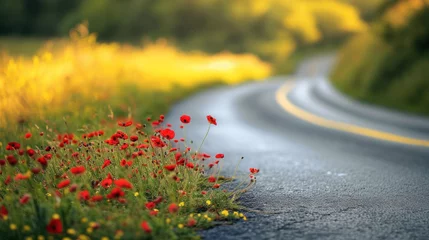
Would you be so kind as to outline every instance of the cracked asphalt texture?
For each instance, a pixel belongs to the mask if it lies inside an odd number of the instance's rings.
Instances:
[[[246,175],[249,167],[261,168],[256,186],[240,198],[240,204],[255,211],[246,212],[249,221],[240,221],[232,225],[219,226],[201,232],[203,239],[429,239],[429,148],[405,145],[378,140],[320,127],[296,118],[281,108],[275,100],[275,91],[291,77],[276,77],[263,82],[254,82],[232,87],[220,87],[199,93],[176,105],[167,116],[167,121],[175,124],[183,113],[190,114],[192,120],[186,131],[187,139],[200,144],[208,126],[205,116],[210,114],[217,118],[218,126],[212,127],[202,150],[211,154],[225,153],[225,175],[231,175],[240,157],[245,157],[240,166],[241,173]],[[395,112],[350,101],[346,107],[337,106],[338,94],[323,90],[315,90],[316,83],[327,77],[334,59],[330,56],[321,56],[304,61],[293,78],[299,82],[289,97],[294,104],[315,114],[370,127],[408,136],[429,139],[429,119]],[[315,85],[305,90],[304,85],[309,83]]]

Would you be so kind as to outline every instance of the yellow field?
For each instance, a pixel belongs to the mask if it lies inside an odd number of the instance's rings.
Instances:
[[[74,106],[86,104],[78,99],[89,101],[107,100],[117,94],[120,84],[133,84],[145,91],[171,91],[175,85],[190,87],[222,81],[229,84],[234,84],[253,79],[262,79],[270,75],[271,67],[251,54],[239,55],[224,53],[209,55],[199,52],[184,53],[162,40],[146,45],[142,48],[112,43],[106,44],[97,43],[95,35],[89,34],[85,25],[80,25],[71,32],[71,40],[55,51],[42,50],[39,55],[30,59],[5,56],[0,57],[0,122],[0,127],[20,119],[26,119],[32,116],[43,116],[48,110],[53,112],[62,108],[73,110]]]

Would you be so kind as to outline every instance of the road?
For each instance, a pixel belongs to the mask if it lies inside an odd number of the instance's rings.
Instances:
[[[335,91],[327,80],[334,58],[330,56],[320,56],[304,61],[293,76],[277,77],[261,82],[254,82],[232,87],[220,87],[199,93],[173,107],[166,120],[175,124],[183,113],[191,115],[193,120],[187,130],[187,139],[199,143],[204,136],[207,126],[206,115],[210,114],[217,118],[218,126],[212,127],[203,148],[204,152],[215,154],[221,152],[225,154],[226,174],[230,174],[241,156],[245,157],[240,166],[241,173],[246,173],[249,167],[260,168],[257,185],[240,199],[241,204],[253,211],[247,213],[249,221],[241,221],[231,225],[221,226],[200,232],[205,239],[429,239],[429,138],[429,118],[417,117],[358,103],[343,96]]]

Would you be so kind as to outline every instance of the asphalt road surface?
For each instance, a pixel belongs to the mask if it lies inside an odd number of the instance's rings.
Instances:
[[[212,127],[202,151],[213,154],[224,153],[226,174],[230,175],[241,156],[245,157],[240,166],[241,173],[246,175],[249,167],[261,168],[256,186],[240,199],[241,204],[253,211],[247,213],[248,221],[240,221],[232,225],[220,226],[200,232],[205,239],[429,239],[429,119],[405,114],[355,102],[336,92],[327,80],[334,58],[330,56],[319,56],[303,62],[294,76],[275,77],[266,81],[249,83],[233,87],[220,87],[197,94],[176,105],[166,119],[175,124],[183,113],[191,115],[192,121],[187,130],[187,139],[199,144],[204,136],[208,125],[205,116],[210,114],[217,118],[218,126]]]

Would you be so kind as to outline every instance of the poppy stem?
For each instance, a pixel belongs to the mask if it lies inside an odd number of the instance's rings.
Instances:
[[[205,140],[207,137],[210,130],[211,125],[210,123],[207,131],[198,149],[196,153],[200,153],[199,152],[205,141]]]

